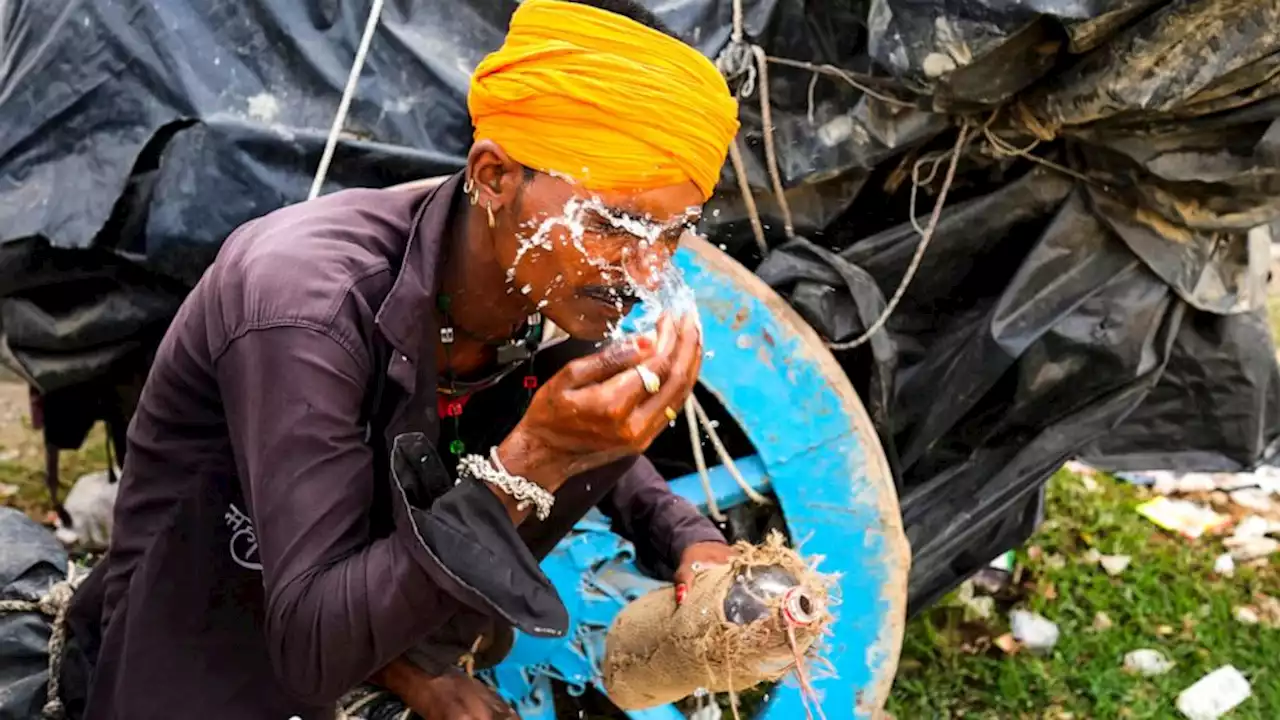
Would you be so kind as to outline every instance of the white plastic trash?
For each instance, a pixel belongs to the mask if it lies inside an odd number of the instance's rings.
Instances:
[[[1226,665],[1208,674],[1180,694],[1176,704],[1179,711],[1189,720],[1216,720],[1242,703],[1251,696],[1251,688],[1247,679],[1234,666]]]
[[[1264,518],[1254,515],[1250,515],[1237,524],[1232,534],[1232,538],[1246,539],[1266,536],[1269,532],[1271,523]]]
[[[1130,564],[1132,559],[1129,555],[1104,555],[1099,558],[1099,563],[1103,569],[1109,576],[1116,577],[1122,574]]]
[[[1057,643],[1060,633],[1058,626],[1051,621],[1035,613],[1022,610],[1016,610],[1011,613],[1011,628],[1014,638],[1024,647],[1033,653],[1046,654],[1050,652]]]
[[[113,515],[119,484],[110,482],[109,472],[103,471],[85,474],[76,480],[64,503],[64,508],[72,521],[72,527],[58,527],[55,534],[64,545],[89,550],[104,550],[110,543]]]
[[[1230,537],[1224,540],[1224,546],[1228,548],[1233,559],[1237,562],[1247,562],[1266,557],[1280,550],[1280,541],[1267,537],[1243,538]]]
[[[1267,513],[1274,507],[1274,503],[1267,491],[1256,488],[1248,488],[1230,492],[1230,499],[1235,504],[1256,512]]]
[[[1246,625],[1256,625],[1260,623],[1261,619],[1256,610],[1252,608],[1244,606],[1234,607],[1233,616],[1236,621]]]
[[[1224,553],[1216,558],[1214,564],[1214,573],[1220,576],[1229,578],[1234,576],[1235,565],[1233,557],[1230,553]]]
[[[1150,677],[1164,674],[1171,670],[1175,664],[1161,652],[1153,649],[1139,649],[1126,654],[1124,658],[1124,667],[1127,671]]]

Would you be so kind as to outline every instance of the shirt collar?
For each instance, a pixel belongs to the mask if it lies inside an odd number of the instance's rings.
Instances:
[[[437,270],[447,231],[450,211],[461,185],[461,171],[427,191],[416,212],[398,274],[393,285],[376,316],[376,323],[383,334],[397,351],[415,362],[422,344],[424,330],[433,325],[430,309],[433,305],[437,289]]]

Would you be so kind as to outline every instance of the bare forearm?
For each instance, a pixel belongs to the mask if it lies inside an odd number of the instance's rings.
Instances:
[[[451,671],[434,677],[403,657],[394,660],[368,680],[373,683],[397,695],[408,708],[425,720],[456,720],[460,718],[472,718],[490,720],[520,720],[510,707],[495,693],[481,682],[461,672]]]
[[[391,692],[406,701],[413,696],[414,688],[423,687],[432,677],[415,665],[402,657],[397,657],[369,678],[369,682]]]

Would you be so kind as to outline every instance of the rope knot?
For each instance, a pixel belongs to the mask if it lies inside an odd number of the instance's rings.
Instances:
[[[755,91],[756,71],[754,54],[751,44],[740,39],[730,41],[717,56],[714,62],[716,67],[728,82],[732,83],[746,77],[737,93],[739,97],[748,97]]]
[[[58,698],[53,698],[46,703],[42,709],[42,720],[64,720],[65,716],[65,708],[62,702]]]
[[[43,614],[50,617],[57,617],[59,613],[68,607],[74,593],[74,588],[71,582],[63,581],[54,584],[45,595],[40,598],[38,602],[39,611]]]

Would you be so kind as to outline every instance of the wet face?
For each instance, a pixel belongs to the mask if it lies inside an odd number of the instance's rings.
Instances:
[[[702,194],[692,182],[635,192],[594,192],[544,173],[532,173],[510,159],[498,145],[482,140],[472,147],[468,170],[480,194],[476,208],[493,208],[495,226],[486,232],[492,243],[492,258],[505,274],[505,291],[524,300],[529,311],[538,310],[576,338],[601,339],[637,302],[637,288],[652,288],[667,269],[682,236],[691,230],[701,215]]]
[[[497,253],[506,268],[510,290],[525,295],[543,313],[576,338],[599,339],[633,308],[639,290],[653,287],[668,267],[681,239],[699,219],[702,195],[692,183],[636,192],[592,192],[577,187],[564,180],[539,173],[528,178],[513,216],[514,232],[500,236]]]

